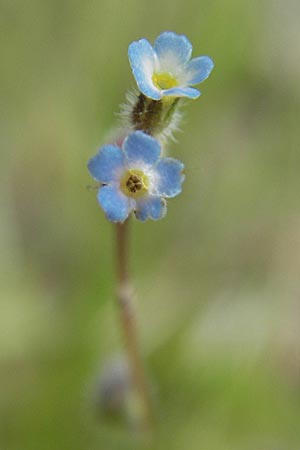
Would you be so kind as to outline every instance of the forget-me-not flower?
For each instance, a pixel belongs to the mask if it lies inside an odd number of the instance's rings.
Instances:
[[[166,212],[166,198],[172,198],[179,194],[184,177],[183,171],[184,165],[176,159],[168,157],[161,157],[161,147],[158,141],[152,137],[140,131],[136,131],[128,135],[124,141],[121,148],[114,145],[105,145],[99,151],[88,163],[88,168],[92,176],[101,183],[97,198],[108,219],[113,222],[124,222],[133,210],[140,221],[144,221],[149,218],[157,220],[165,216]]]
[[[191,59],[192,45],[185,35],[179,35],[173,32],[167,31],[159,35],[155,42],[153,48],[146,38],[131,43],[128,52],[129,59],[134,76],[141,92],[146,96],[154,100],[159,100],[165,96],[197,98],[201,93],[197,89],[190,87],[204,81],[209,75],[213,68],[214,64],[211,58],[207,56],[202,56]]]

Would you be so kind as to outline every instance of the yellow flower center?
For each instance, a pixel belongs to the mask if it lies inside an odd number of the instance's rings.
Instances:
[[[149,180],[147,176],[141,170],[135,169],[131,169],[126,171],[121,181],[121,189],[124,194],[133,198],[138,198],[144,195],[148,191],[149,185]]]
[[[179,84],[178,83],[175,77],[173,77],[170,73],[164,72],[166,73],[154,73],[152,77],[152,80],[155,86],[159,89],[164,90],[172,88],[177,86]]]

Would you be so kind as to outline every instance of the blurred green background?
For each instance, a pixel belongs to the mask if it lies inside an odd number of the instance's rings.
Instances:
[[[93,450],[134,449],[140,446],[124,422],[109,421],[96,411],[98,377],[109,359],[122,351],[122,341],[114,299],[114,235],[95,199],[96,192],[85,187],[92,182],[85,165],[118,121],[116,114],[128,88],[135,86],[127,58],[128,43],[145,36],[152,42],[161,31],[168,30],[186,34],[193,44],[194,56],[208,54],[215,60],[215,70],[202,87],[201,99],[187,104],[185,119],[171,154],[185,162],[187,176],[182,195],[169,202],[168,216],[163,221],[131,224],[131,267],[137,295],[136,304],[142,346],[155,399],[158,433],[154,449],[253,450],[300,450],[300,164],[300,90],[299,25],[300,5],[298,1],[179,0],[175,1],[109,0],[88,1],[70,0],[1,0],[0,23],[1,69],[0,73],[1,111],[1,210],[0,257],[1,273],[0,356],[0,450]]]

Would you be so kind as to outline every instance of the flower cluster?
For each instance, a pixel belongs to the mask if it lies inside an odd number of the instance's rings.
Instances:
[[[170,136],[178,121],[177,109],[180,101],[184,98],[196,99],[201,94],[193,86],[205,80],[209,75],[213,67],[213,61],[207,56],[202,56],[191,59],[192,46],[186,36],[164,31],[156,40],[153,47],[145,38],[130,44],[128,54],[132,71],[140,92],[131,98],[130,104],[126,109],[126,137],[116,145],[104,145],[88,164],[88,168],[91,174],[100,184],[97,198],[108,219],[113,222],[124,222],[133,211],[138,220],[143,221],[149,219],[158,220],[166,215],[166,198],[172,198],[180,193],[184,175],[184,165],[176,159],[162,156],[164,139]]]

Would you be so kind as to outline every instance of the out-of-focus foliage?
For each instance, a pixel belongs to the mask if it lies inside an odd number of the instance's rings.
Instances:
[[[0,265],[1,269],[0,360],[0,450],[60,450],[133,449],[139,446],[123,422],[108,421],[95,410],[99,403],[96,379],[109,358],[121,351],[122,343],[114,300],[114,258],[113,231],[96,202],[95,191],[86,189],[91,182],[85,163],[107,136],[118,120],[115,114],[133,82],[127,58],[128,43],[144,36],[152,41],[164,29],[186,34],[193,44],[195,55],[208,54],[215,60],[215,70],[202,88],[200,100],[187,104],[184,131],[169,151],[185,162],[187,169],[183,195],[170,202],[167,218],[158,223],[131,224],[132,270],[136,288],[142,348],[151,378],[156,405],[158,436],[154,449],[253,450],[300,449],[300,176],[300,117],[299,2],[218,0],[161,1],[121,0],[78,1],[2,0],[0,13],[1,171]]]

